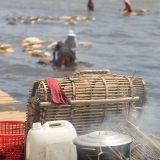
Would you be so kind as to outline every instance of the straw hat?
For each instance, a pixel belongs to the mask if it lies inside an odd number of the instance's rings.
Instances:
[[[76,36],[73,30],[69,30],[68,35],[69,36],[71,36],[76,37]]]

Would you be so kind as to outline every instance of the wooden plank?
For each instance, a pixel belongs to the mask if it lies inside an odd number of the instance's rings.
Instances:
[[[15,103],[23,103],[21,102],[20,102],[14,98],[10,96],[10,95],[6,93],[1,90],[0,91],[0,106],[2,104]]]
[[[26,119],[26,113],[25,112],[13,111],[6,111],[4,112],[0,112],[0,120],[21,120],[25,121]]]
[[[1,90],[0,91],[0,120],[21,120],[25,121],[26,119],[26,112],[24,110],[26,109],[25,104],[17,100]]]

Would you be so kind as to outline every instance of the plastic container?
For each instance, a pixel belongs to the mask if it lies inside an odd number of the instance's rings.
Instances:
[[[0,121],[0,160],[24,160],[24,144],[25,128],[25,124],[27,124],[23,121],[19,121],[8,120],[4,121]]]
[[[41,125],[41,123],[33,123],[33,127],[29,131],[27,136],[26,147],[26,160],[77,160],[76,146],[73,144],[73,140],[78,136],[74,127],[70,122],[63,120],[60,121],[51,121],[44,123],[46,124]]]

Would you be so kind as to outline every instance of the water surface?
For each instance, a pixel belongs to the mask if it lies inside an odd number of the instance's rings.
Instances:
[[[21,101],[27,104],[27,101],[30,89],[34,81],[38,79],[44,79],[47,77],[55,77],[55,78],[72,75],[76,71],[92,69],[91,70],[109,69],[111,73],[125,75],[132,75],[137,70],[136,76],[141,76],[149,83],[148,98],[148,102],[147,104],[149,108],[144,115],[144,121],[141,126],[149,128],[149,131],[160,136],[159,118],[160,90],[159,84],[160,80],[160,20],[160,11],[159,13],[160,4],[160,0],[137,0],[131,1],[134,9],[146,9],[151,11],[142,16],[133,17],[129,16],[123,16],[118,10],[124,8],[123,0],[101,0],[95,1],[95,12],[88,12],[86,6],[86,0],[44,0],[6,0],[4,1],[0,0],[0,13],[1,17],[0,22],[0,42],[12,44],[15,53],[0,54],[0,89],[6,92]],[[92,42],[93,46],[91,49],[79,47],[78,60],[94,63],[93,67],[78,67],[70,71],[62,71],[54,70],[49,66],[41,66],[36,63],[40,58],[28,56],[23,52],[20,46],[20,41],[27,37],[38,37],[44,39],[46,42],[46,46],[54,41],[61,40],[65,40],[69,29],[74,29],[77,36],[78,41],[87,41]],[[88,23],[84,22],[80,22],[76,25],[67,26],[61,21],[46,21],[40,22],[30,25],[19,23],[16,26],[7,24],[6,18],[8,18],[10,14],[17,16],[31,15],[36,16],[50,16],[55,17],[75,15],[79,15],[95,17],[97,19]],[[47,58],[52,59],[52,56]]]

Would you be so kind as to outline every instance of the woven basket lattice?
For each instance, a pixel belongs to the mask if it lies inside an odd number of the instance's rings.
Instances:
[[[41,122],[43,125],[46,121],[61,120],[67,120],[71,122],[74,126],[78,134],[79,135],[88,133],[92,131],[100,130],[104,129],[104,124],[108,123],[117,122],[126,122],[127,119],[133,121],[131,122],[140,120],[144,106],[146,102],[146,82],[142,78],[138,77],[132,77],[128,76],[116,75],[111,74],[107,71],[98,73],[98,71],[93,73],[88,71],[84,73],[79,72],[70,77],[58,78],[54,78],[60,85],[73,104],[69,105],[54,105],[51,101],[51,97],[49,89],[45,80],[38,80],[34,82],[29,98],[27,109],[27,131],[32,127],[33,122]],[[133,99],[137,97],[140,99],[134,101],[128,99]]]

